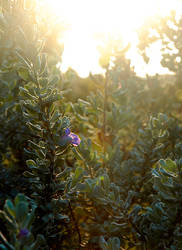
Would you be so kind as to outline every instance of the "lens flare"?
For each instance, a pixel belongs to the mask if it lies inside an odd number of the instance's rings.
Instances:
[[[99,54],[97,49],[98,43],[98,39],[95,38],[97,33],[98,34],[102,33],[114,35],[119,33],[122,37],[124,43],[131,42],[131,48],[129,55],[139,75],[146,73],[153,74],[156,70],[164,72],[160,65],[155,62],[160,60],[160,48],[159,44],[153,47],[151,54],[156,60],[152,59],[153,65],[146,67],[139,55],[137,54],[136,47],[138,41],[136,31],[140,26],[144,24],[147,19],[155,15],[165,16],[169,14],[172,9],[182,10],[182,2],[178,0],[136,0],[138,1],[130,0],[126,1],[122,0],[107,0],[109,1],[102,0],[96,1],[98,0],[61,0],[46,0],[48,5],[52,9],[54,13],[70,25],[70,29],[65,34],[64,40],[65,48],[63,58],[62,70],[64,71],[69,67],[71,67],[77,71],[81,77],[88,75],[90,69],[94,73],[102,72],[98,62]]]

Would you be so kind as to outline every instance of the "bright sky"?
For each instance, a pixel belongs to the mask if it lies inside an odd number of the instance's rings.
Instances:
[[[145,22],[147,18],[156,14],[163,15],[169,14],[170,10],[173,9],[182,10],[182,0],[46,0],[57,16],[60,16],[62,20],[69,24],[69,29],[66,31],[63,39],[64,43],[64,49],[63,60],[61,69],[65,72],[68,67],[70,67],[77,71],[80,76],[84,77],[88,75],[90,70],[93,73],[99,73],[102,71],[98,63],[99,56],[98,47],[99,41],[95,38],[98,33],[114,35],[121,35],[124,43],[131,42],[131,47],[128,56],[135,67],[135,70],[138,75],[143,76],[147,73],[153,75],[156,73],[168,73],[167,69],[162,68],[160,64],[160,43],[154,44],[149,53],[151,55],[151,59],[149,65],[145,65],[142,58],[137,52],[136,48],[138,40],[136,30]]]

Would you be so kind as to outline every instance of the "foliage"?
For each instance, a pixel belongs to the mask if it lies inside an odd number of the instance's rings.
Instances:
[[[45,245],[45,240],[42,234],[37,235],[36,239],[35,240],[31,231],[32,227],[32,223],[35,218],[35,211],[36,207],[33,203],[32,205],[30,213],[29,210],[29,205],[28,198],[22,194],[19,193],[15,198],[14,203],[12,203],[12,201],[7,199],[6,202],[4,206],[4,211],[0,211],[0,217],[4,220],[7,225],[7,226],[9,233],[9,243],[8,241],[2,233],[0,233],[0,237],[2,241],[3,243],[5,243],[0,245],[1,249],[23,249],[29,249],[34,250],[32,249],[37,249],[41,246]]]
[[[181,30],[182,18],[181,13],[179,14],[175,11],[171,11],[170,15],[165,17],[157,17],[153,20],[149,19],[148,24],[143,27],[139,34],[140,40],[139,49],[141,53],[148,63],[149,59],[147,53],[147,48],[149,48],[151,44],[157,41],[161,41],[162,45],[161,49],[162,55],[161,65],[169,69],[169,71],[175,73],[178,88],[181,88],[181,68],[182,62],[181,58],[182,54],[181,47]]]
[[[61,60],[62,46],[58,45],[56,28],[54,22],[48,24],[37,14],[41,7],[38,3],[27,8],[24,1],[1,1],[0,32],[1,45],[0,50],[0,88],[0,193],[0,221],[7,226],[0,226],[0,249],[111,249],[181,249],[182,206],[181,197],[182,133],[180,84],[167,83],[158,76],[142,79],[136,76],[130,62],[126,57],[129,46],[123,47],[115,41],[106,45],[107,51],[102,47],[100,61],[105,71],[104,76],[90,74],[89,78],[81,79],[72,69],[62,75],[56,64]],[[82,87],[88,83],[83,94]],[[81,86],[76,91],[75,83]],[[175,71],[179,83],[180,75]]]

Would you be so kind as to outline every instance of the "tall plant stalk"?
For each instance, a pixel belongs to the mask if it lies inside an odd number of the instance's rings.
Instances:
[[[107,109],[108,93],[109,74],[109,71],[107,66],[105,75],[104,92],[104,101],[103,118],[103,156],[104,154],[103,161],[103,167],[107,166],[106,165],[106,133],[107,117],[106,113]]]

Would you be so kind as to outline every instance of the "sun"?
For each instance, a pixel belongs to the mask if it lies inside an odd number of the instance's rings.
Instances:
[[[71,67],[77,71],[81,77],[87,76],[90,70],[95,73],[101,72],[101,68],[98,63],[99,55],[97,48],[98,42],[96,38],[96,34],[110,34],[111,36],[117,34],[121,35],[124,43],[130,42],[132,46],[131,47],[130,57],[136,58],[134,64],[138,64],[136,57],[140,61],[141,67],[141,71],[144,72],[141,59],[135,50],[138,41],[137,39],[136,30],[142,25],[143,25],[148,18],[156,14],[161,15],[167,15],[174,8],[179,9],[180,1],[178,0],[122,0],[66,0],[45,0],[56,15],[61,17],[61,19],[68,23],[70,28],[68,30],[65,34],[64,41],[64,49],[62,69],[64,71],[69,67]],[[153,56],[156,53],[152,52]]]

